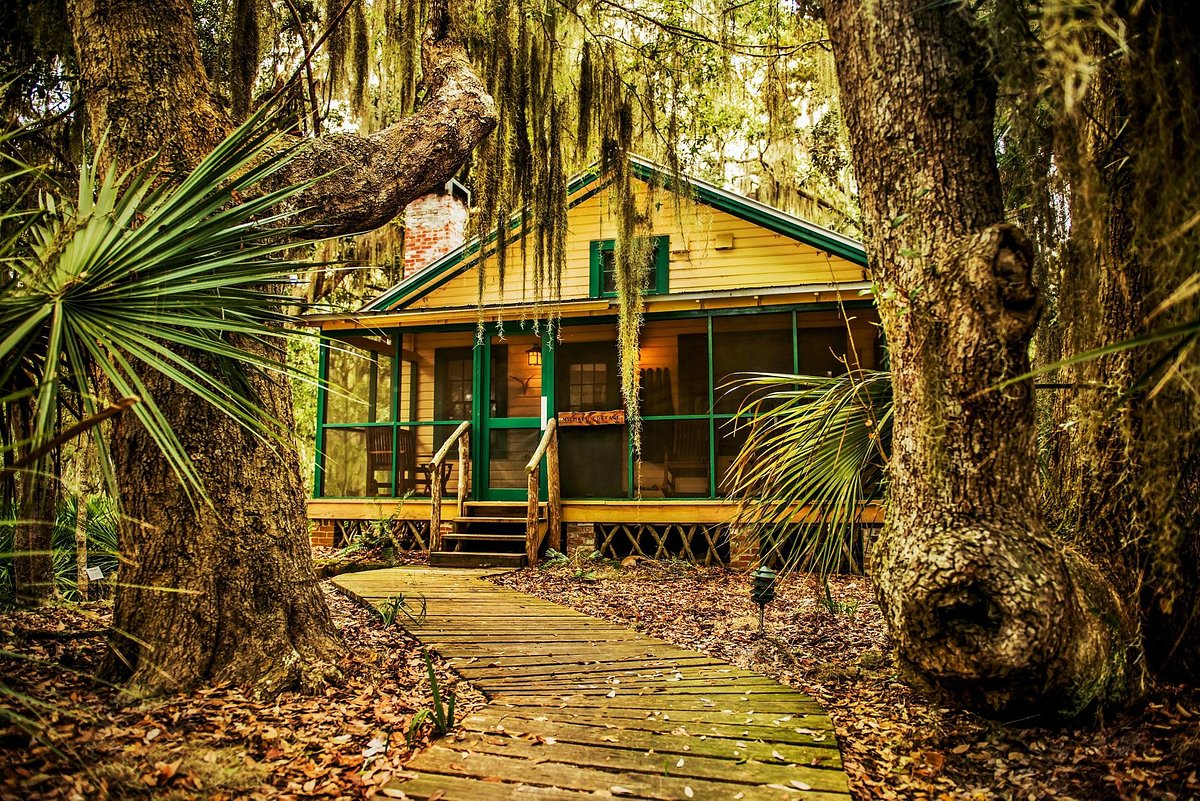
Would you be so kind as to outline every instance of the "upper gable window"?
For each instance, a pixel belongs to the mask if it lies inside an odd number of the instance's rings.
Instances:
[[[595,297],[615,297],[617,293],[616,270],[614,248],[615,240],[596,240],[591,242],[591,267],[590,296]],[[643,294],[667,294],[669,284],[669,236],[664,235],[652,237],[653,245],[647,256],[648,264],[644,273]]]

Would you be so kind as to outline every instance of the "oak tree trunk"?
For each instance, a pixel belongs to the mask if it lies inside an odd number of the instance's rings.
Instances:
[[[130,688],[142,694],[182,690],[215,680],[231,680],[268,694],[291,687],[314,688],[331,676],[341,645],[318,586],[307,537],[298,456],[260,441],[200,400],[155,374],[146,382],[192,460],[213,505],[193,504],[144,428],[128,415],[114,425],[114,450],[126,519],[121,528],[121,547],[125,557],[115,600],[113,650],[107,672],[127,678]],[[106,136],[110,156],[126,167],[158,154],[160,170],[185,173],[231,129],[231,121],[214,100],[200,58],[190,2],[186,0],[71,0],[69,8],[79,66],[94,137]],[[364,230],[392,219],[408,202],[451,177],[471,148],[494,127],[494,107],[445,27],[445,8],[436,6],[432,18],[440,21],[425,42],[426,103],[422,112],[368,138],[346,135],[312,142],[281,180],[299,181],[341,170],[294,201],[298,207],[316,206],[327,235]],[[291,393],[286,380],[253,370],[247,377],[271,416],[293,430]]]
[[[883,326],[889,346],[895,394],[895,417],[888,521],[874,558],[877,593],[906,674],[956,703],[991,713],[1028,711],[1070,714],[1130,691],[1140,680],[1125,655],[1131,637],[1127,617],[1112,587],[1091,563],[1050,537],[1039,515],[1033,388],[1028,380],[995,391],[998,384],[1029,370],[1028,347],[1040,310],[1031,249],[1023,232],[1005,222],[994,144],[995,84],[966,6],[913,0],[868,4],[839,0],[826,4]]]

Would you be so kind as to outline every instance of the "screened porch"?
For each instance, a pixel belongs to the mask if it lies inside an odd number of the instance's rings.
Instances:
[[[727,473],[746,435],[738,413],[746,395],[727,386],[735,373],[766,372],[829,375],[845,372],[848,364],[874,368],[880,359],[876,319],[871,308],[817,308],[812,305],[781,309],[696,312],[647,318],[640,336],[639,373],[642,438],[640,456],[634,456],[621,402],[615,323],[611,318],[564,321],[557,337],[522,329],[516,320],[478,336],[475,327],[426,327],[327,333],[322,341],[321,370],[328,383],[318,402],[318,455],[314,489],[318,498],[429,498],[435,476],[429,465],[438,450],[464,420],[469,423],[468,482],[463,494],[474,500],[521,500],[527,498],[525,465],[534,452],[547,420],[556,418],[562,500],[566,501],[702,500],[724,498]],[[456,494],[462,473],[457,448],[448,448],[448,495]]]

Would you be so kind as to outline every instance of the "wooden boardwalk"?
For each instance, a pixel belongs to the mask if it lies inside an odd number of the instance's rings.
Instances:
[[[446,738],[415,757],[407,767],[416,777],[391,786],[416,799],[455,801],[608,798],[675,800],[809,801],[850,798],[831,721],[809,696],[760,675],[481,579],[494,571],[395,568],[340,576],[334,582],[353,595],[374,605],[398,594],[425,597],[429,613],[421,625],[407,625],[414,635],[447,660],[490,699],[488,706],[460,722],[465,738]]]

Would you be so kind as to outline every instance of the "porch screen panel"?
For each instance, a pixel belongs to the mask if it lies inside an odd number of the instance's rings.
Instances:
[[[729,495],[733,488],[730,484],[730,476],[733,464],[748,437],[751,422],[745,417],[729,418],[717,421],[715,428],[716,440],[716,465],[718,481],[718,495],[723,497]]]
[[[331,428],[324,432],[324,496],[329,497],[367,497],[368,480],[367,434],[366,428]],[[387,472],[375,470],[371,475],[374,481],[375,496],[379,494],[380,486],[378,482],[382,478],[383,486],[387,486]]]
[[[776,373],[789,374],[793,372],[792,318],[790,314],[751,314],[747,315],[714,316],[712,349],[714,378],[714,404],[716,414],[736,414],[749,394],[748,390],[731,385],[737,380],[745,378],[744,373]]]
[[[489,432],[488,486],[493,489],[525,489],[527,485],[526,465],[536,449],[541,436],[541,429],[512,428],[510,429],[494,429]]]
[[[710,420],[705,418],[643,421],[643,448],[641,460],[635,467],[642,497],[682,498],[706,498],[710,496]]]
[[[321,453],[322,477],[321,493],[325,497],[366,497],[389,496],[393,490],[393,466],[395,462],[393,425],[394,339],[385,332],[364,332],[330,337],[326,344],[326,381]]]
[[[385,337],[356,336],[329,340],[328,363],[328,389],[326,395],[325,423],[329,424],[346,423],[371,423],[392,421],[392,383],[393,343]]]
[[[711,448],[707,318],[649,321],[643,328],[639,358],[639,393],[642,418],[641,454],[632,471],[640,497],[663,498],[705,498],[711,495]]]
[[[801,375],[823,377],[830,377],[846,373],[849,354],[847,331],[845,325],[823,326],[812,324],[820,322],[821,316],[814,320],[805,320],[806,315],[798,314],[797,345],[797,373]]]
[[[401,340],[398,401],[399,419],[397,438],[396,492],[398,496],[428,497],[431,493],[432,476],[429,465],[436,452],[462,421],[472,419],[474,336],[471,331],[420,330],[404,332]],[[446,461],[452,465],[446,489],[448,495],[455,494],[461,471],[458,462],[458,447],[453,446]]]

